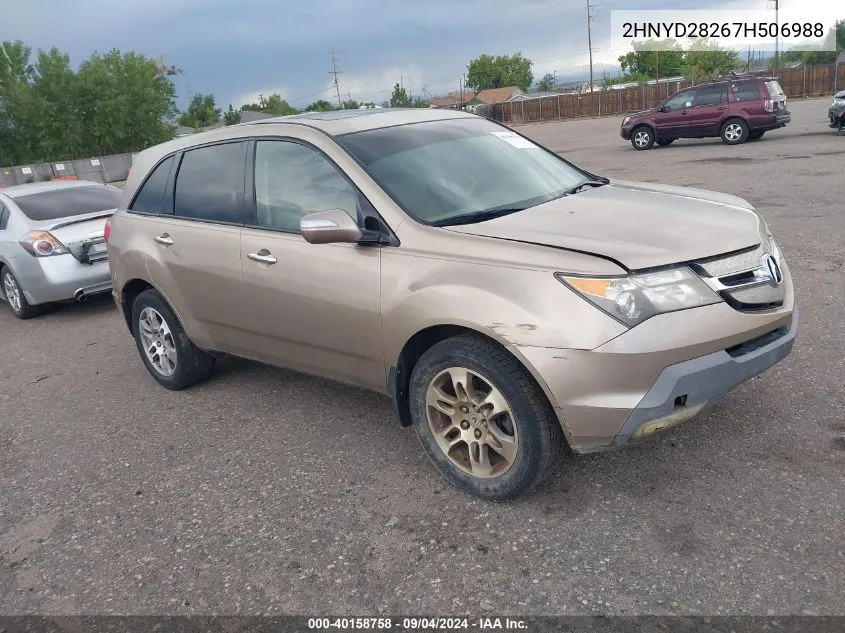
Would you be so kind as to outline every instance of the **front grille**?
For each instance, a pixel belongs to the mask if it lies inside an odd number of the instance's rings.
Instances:
[[[763,255],[768,251],[764,248],[764,244],[760,244],[758,247],[743,252],[725,256],[720,256],[696,262],[696,266],[709,277],[722,277],[757,268]]]
[[[730,347],[725,350],[732,358],[737,358],[762,348],[789,333],[789,326],[783,326],[741,344]]]
[[[724,292],[729,300],[728,302],[738,309],[757,309],[757,310],[774,308],[782,305],[785,298],[785,289],[783,284],[775,287],[768,283]]]
[[[691,266],[711,288],[718,292],[729,305],[739,311],[747,312],[771,309],[782,306],[786,296],[784,283],[776,283],[772,280],[768,270],[763,264],[763,257],[768,254],[773,256],[779,267],[781,263],[780,252],[773,240],[769,238],[757,246],[741,252],[709,258],[695,262]]]

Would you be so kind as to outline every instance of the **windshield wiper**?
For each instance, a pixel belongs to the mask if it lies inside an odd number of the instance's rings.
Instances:
[[[566,190],[566,194],[572,194],[576,193],[585,187],[598,187],[609,184],[610,180],[603,177],[598,177],[600,178],[586,180]]]
[[[524,210],[528,207],[522,206],[515,207],[500,207],[477,212],[473,212],[439,220],[432,223],[433,226],[441,227],[468,224],[494,219]]]

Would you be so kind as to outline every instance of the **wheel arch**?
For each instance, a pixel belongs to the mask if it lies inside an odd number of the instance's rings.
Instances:
[[[388,368],[387,387],[397,416],[398,424],[402,427],[408,427],[412,425],[408,395],[411,375],[416,364],[425,351],[439,342],[460,334],[467,334],[484,338],[501,347],[523,366],[539,388],[557,419],[568,441],[569,435],[559,408],[548,386],[533,366],[519,351],[517,347],[491,333],[465,325],[450,323],[444,323],[427,326],[413,334],[404,344],[395,363]]]
[[[126,324],[132,334],[133,330],[131,319],[132,313],[132,306],[138,295],[147,290],[156,289],[153,285],[142,279],[135,278],[124,284],[120,292],[121,307]]]

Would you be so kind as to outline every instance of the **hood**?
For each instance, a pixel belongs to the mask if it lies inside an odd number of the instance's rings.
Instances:
[[[658,112],[659,108],[655,107],[656,108],[652,108],[640,111],[632,112],[626,114],[623,118],[628,117],[632,118],[639,117],[652,114]]]
[[[449,231],[537,244],[583,252],[612,259],[631,270],[662,266],[709,257],[758,245],[765,235],[766,227],[748,202],[730,195],[691,188],[613,180],[610,185],[590,189],[510,215],[479,223],[446,227]]]

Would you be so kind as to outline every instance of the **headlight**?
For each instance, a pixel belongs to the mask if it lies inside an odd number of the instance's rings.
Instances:
[[[723,300],[710,288],[688,267],[620,277],[589,277],[571,276],[561,273],[555,274],[558,279],[611,316],[632,327],[657,314],[718,303]]]
[[[838,106],[845,105],[845,99],[837,98],[835,98],[832,105],[834,106]]]
[[[623,118],[622,125],[623,126],[627,125],[630,120],[630,116],[627,116]]]

